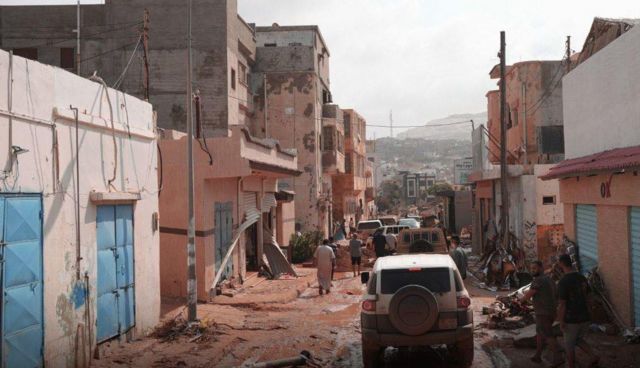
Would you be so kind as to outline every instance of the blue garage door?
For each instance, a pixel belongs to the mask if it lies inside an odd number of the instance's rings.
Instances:
[[[631,260],[633,291],[635,326],[640,328],[640,207],[632,207],[631,212],[631,224],[630,228],[631,238]]]
[[[0,273],[2,292],[0,296],[2,341],[0,354],[3,368],[18,367],[43,367],[43,292],[42,269],[42,215],[41,198],[37,195],[0,195]]]
[[[583,274],[591,272],[598,264],[598,233],[596,207],[595,205],[576,205],[576,235],[579,255],[580,269]]]
[[[135,323],[133,231],[133,209],[131,205],[110,205],[108,206],[99,206],[97,210],[97,229],[98,285],[97,292],[98,296],[97,329],[98,343],[127,332]]]

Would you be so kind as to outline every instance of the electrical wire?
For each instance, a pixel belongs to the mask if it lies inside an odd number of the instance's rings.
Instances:
[[[103,56],[112,52],[118,51],[126,48],[135,44],[137,42],[133,42],[113,49],[108,50],[98,54],[93,55],[87,58],[81,59],[78,63],[83,63],[96,58]]]
[[[412,125],[393,125],[393,128],[415,128],[432,127],[449,126],[454,125],[467,124],[471,123],[471,120],[462,121],[452,123],[434,124]],[[280,113],[287,116],[300,118],[307,119],[312,119],[318,121],[325,119],[326,118],[318,118],[307,116],[295,114],[289,114],[284,110],[269,104],[267,110]],[[387,123],[370,123],[366,122],[366,127],[372,127],[389,128],[392,126]],[[248,100],[237,97],[236,96],[228,95],[228,97],[239,101],[248,104],[249,102]],[[284,105],[279,107],[284,108]]]
[[[142,40],[142,34],[138,37],[138,41],[133,51],[132,52],[131,56],[123,71],[114,84],[112,88],[117,89],[121,86],[120,85],[124,80],[124,78],[137,52]]]

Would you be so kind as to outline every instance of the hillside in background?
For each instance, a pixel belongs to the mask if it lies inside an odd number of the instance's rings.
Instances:
[[[423,127],[409,129],[396,135],[398,139],[415,138],[422,138],[432,140],[460,140],[471,141],[471,123],[467,124],[458,124],[447,126],[436,126],[434,125],[448,124],[472,120],[474,121],[476,127],[487,122],[487,112],[471,114],[459,114],[451,115],[447,117],[430,121]]]

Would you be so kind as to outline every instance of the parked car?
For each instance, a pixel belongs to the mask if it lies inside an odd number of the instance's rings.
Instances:
[[[366,241],[366,245],[368,246],[372,245],[373,241],[373,236],[379,232],[386,236],[388,234],[393,234],[397,236],[402,230],[409,229],[409,227],[404,225],[392,225],[390,226],[383,226],[375,230],[375,231],[372,235],[368,237]]]
[[[367,284],[367,291],[363,298],[361,312],[361,328],[363,360],[365,368],[380,366],[384,349],[389,346],[399,348],[419,346],[447,345],[462,367],[470,367],[473,361],[474,352],[473,335],[473,313],[470,307],[471,301],[454,262],[449,255],[421,254],[384,257],[377,260],[371,273],[365,271],[361,275],[362,282]]]
[[[448,254],[449,251],[445,236],[442,229],[438,227],[432,227],[428,228],[406,229],[400,231],[397,237],[398,239],[396,250],[397,254],[422,253],[435,253]]]
[[[357,225],[356,229],[359,239],[365,240],[378,228],[382,227],[381,221],[377,220],[369,220],[365,221],[360,221]]]
[[[383,226],[396,225],[398,221],[398,220],[397,216],[389,215],[385,216],[383,216],[379,217],[379,219],[383,225]]]
[[[417,220],[413,218],[403,218],[398,221],[398,225],[402,225],[407,226],[411,228],[420,228],[420,221]]]

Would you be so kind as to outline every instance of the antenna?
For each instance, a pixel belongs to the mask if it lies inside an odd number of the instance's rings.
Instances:
[[[390,121],[390,135],[392,139],[394,137],[393,128],[393,114],[391,109],[390,111],[389,119]]]

